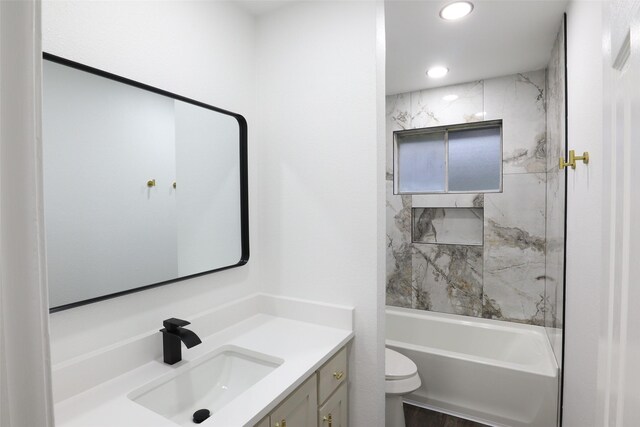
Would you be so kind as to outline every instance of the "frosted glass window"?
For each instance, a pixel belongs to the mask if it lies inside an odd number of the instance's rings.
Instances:
[[[496,120],[470,124],[464,124],[394,132],[394,194],[464,193],[501,192],[502,183],[502,120]]]
[[[445,158],[446,154],[444,132],[434,133],[415,134],[398,137],[397,145],[398,165],[401,165],[398,176],[398,190],[403,193],[412,192],[445,192]]]
[[[501,132],[500,127],[484,128],[453,131],[448,132],[448,158],[449,162],[448,169],[448,190],[454,192],[469,192],[496,191],[500,190],[502,153],[501,142]]]

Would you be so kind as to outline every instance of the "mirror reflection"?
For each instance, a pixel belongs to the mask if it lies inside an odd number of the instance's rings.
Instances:
[[[246,127],[241,116],[178,97],[167,96],[144,87],[96,74],[96,70],[76,68],[60,58],[45,57],[43,74],[43,153],[45,226],[50,307],[59,308],[211,271],[245,264],[248,257],[248,244],[243,213],[246,207],[246,183],[243,190],[243,178],[246,174]]]

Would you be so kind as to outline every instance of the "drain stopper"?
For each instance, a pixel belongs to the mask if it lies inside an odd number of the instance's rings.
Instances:
[[[193,422],[197,424],[199,424],[206,420],[206,419],[210,417],[210,411],[207,409],[202,409],[195,411],[193,414]]]

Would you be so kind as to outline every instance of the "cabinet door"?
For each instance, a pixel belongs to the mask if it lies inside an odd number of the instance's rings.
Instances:
[[[342,384],[346,382],[347,378],[347,355],[346,348],[343,348],[318,371],[319,375],[319,403],[321,404]]]
[[[271,424],[272,427],[317,427],[317,387],[316,376],[315,374],[294,392],[277,408],[270,414]]]
[[[263,418],[259,423],[254,426],[256,427],[270,427],[269,418],[269,416],[267,416]]]
[[[347,383],[343,383],[319,410],[319,419],[318,423],[319,427],[347,427],[348,421],[348,415],[347,411],[348,407],[347,396]]]

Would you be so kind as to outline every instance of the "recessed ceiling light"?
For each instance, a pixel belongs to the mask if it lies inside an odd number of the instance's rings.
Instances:
[[[472,12],[474,7],[471,2],[463,1],[458,1],[449,4],[443,8],[440,12],[440,17],[445,20],[452,21],[460,19],[466,16]]]
[[[449,102],[454,101],[458,99],[458,95],[452,94],[448,95],[447,95],[442,98],[444,101],[448,101]]]
[[[441,66],[436,66],[432,67],[427,71],[427,75],[432,78],[440,78],[445,76],[448,72],[448,68]]]

